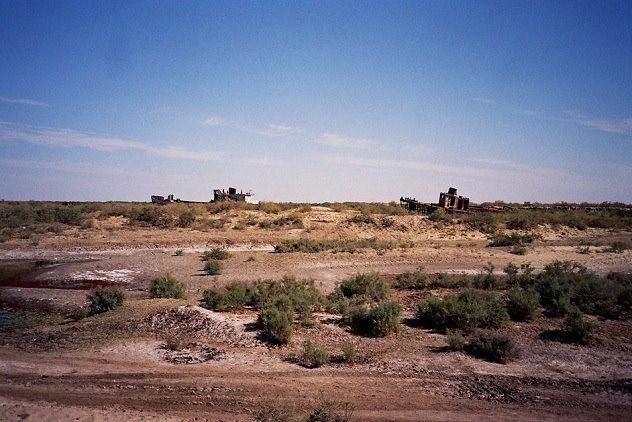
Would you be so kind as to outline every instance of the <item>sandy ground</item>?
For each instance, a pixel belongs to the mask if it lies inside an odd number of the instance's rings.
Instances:
[[[395,216],[396,226],[387,230],[346,223],[348,216],[318,208],[304,215],[306,228],[269,230],[255,227],[209,231],[142,229],[129,227],[118,221],[104,221],[96,228],[43,237],[36,246],[23,239],[0,244],[0,263],[46,260],[26,282],[4,284],[0,292],[7,307],[50,312],[33,326],[10,332],[0,343],[0,420],[252,420],[258,410],[271,405],[287,408],[289,412],[303,413],[321,398],[352,403],[354,420],[630,420],[632,409],[632,326],[626,321],[598,321],[598,342],[587,347],[542,340],[540,332],[558,327],[561,321],[540,317],[532,323],[515,323],[504,329],[523,344],[523,358],[506,365],[484,362],[462,353],[445,351],[445,336],[404,323],[399,333],[379,340],[354,336],[330,315],[320,314],[316,327],[298,329],[290,345],[279,349],[260,342],[249,327],[256,318],[255,312],[217,313],[196,306],[202,290],[232,281],[251,281],[288,275],[312,278],[323,291],[330,291],[338,281],[356,272],[377,271],[388,276],[422,266],[429,272],[477,273],[488,260],[499,270],[508,263],[530,263],[537,269],[554,260],[576,260],[599,272],[632,271],[632,250],[619,254],[601,252],[612,238],[632,239],[631,232],[612,233],[602,230],[539,229],[542,236],[523,256],[512,255],[506,248],[486,248],[486,235],[459,226],[439,227],[422,216]],[[380,237],[406,246],[385,251],[365,250],[354,253],[272,253],[274,243],[299,236],[317,239]],[[315,339],[337,354],[343,342],[351,342],[366,352],[366,361],[352,366],[333,364],[317,369],[304,369],[293,362],[305,338]],[[84,303],[87,290],[98,285],[119,286],[129,298],[121,309],[75,322],[63,318],[63,311]],[[147,290],[151,277],[170,273],[185,283],[188,295],[185,301],[150,299]],[[212,349],[212,357],[200,363],[173,364],[163,339],[195,327],[186,333],[192,342],[190,355],[196,358]],[[217,244],[232,251],[219,276],[204,276],[199,252]],[[404,304],[413,303],[418,293],[397,293]],[[579,253],[579,244],[592,244],[590,254]],[[184,249],[184,256],[174,256],[175,249]],[[404,314],[413,314],[408,305]]]

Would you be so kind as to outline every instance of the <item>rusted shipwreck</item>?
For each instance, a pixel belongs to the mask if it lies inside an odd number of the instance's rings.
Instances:
[[[213,199],[207,202],[193,201],[183,200],[179,198],[174,198],[174,194],[170,194],[166,196],[154,195],[151,196],[151,202],[155,204],[164,205],[172,203],[209,203],[230,201],[237,202],[255,202],[250,199],[254,195],[251,191],[245,192],[241,191],[237,193],[237,189],[233,187],[229,187],[227,190],[223,189],[213,189]]]
[[[401,206],[409,211],[418,212],[425,214],[429,214],[440,208],[444,209],[451,212],[464,212],[468,210],[470,205],[470,199],[467,197],[461,196],[457,194],[457,189],[453,187],[449,187],[448,192],[441,192],[439,195],[439,199],[437,204],[418,202],[416,198],[404,197],[400,197],[400,206]]]

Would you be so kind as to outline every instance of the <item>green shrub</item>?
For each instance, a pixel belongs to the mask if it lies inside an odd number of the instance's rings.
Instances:
[[[277,344],[287,344],[289,341],[293,332],[293,312],[290,307],[275,305],[269,305],[260,312],[258,320],[260,325],[261,325],[263,337],[272,343]]]
[[[407,272],[397,275],[395,279],[394,286],[400,289],[422,289],[430,287],[430,279],[428,275],[423,268],[419,268],[413,272]]]
[[[322,294],[315,285],[314,281],[310,279],[297,279],[294,277],[286,276],[279,280],[264,280],[258,281],[252,286],[250,303],[259,310],[269,305],[277,303],[280,299],[287,300],[291,309],[296,312],[303,313],[310,312],[321,306],[324,301]]]
[[[532,234],[527,234],[521,235],[518,233],[512,233],[508,234],[496,234],[490,238],[488,246],[493,247],[516,246],[520,246],[531,243],[536,239],[536,236]]]
[[[195,220],[196,218],[195,214],[190,210],[189,210],[182,212],[179,216],[178,223],[179,227],[185,228],[191,226]]]
[[[352,420],[353,412],[353,408],[349,402],[338,402],[321,399],[317,405],[311,411],[306,418],[306,422],[349,422]]]
[[[595,325],[585,320],[580,310],[576,308],[572,308],[569,312],[564,322],[564,326],[570,339],[575,342],[582,344],[586,344],[590,341],[592,333],[595,329]]]
[[[353,364],[359,361],[360,359],[359,353],[356,347],[353,343],[349,342],[342,343],[341,350],[342,354],[341,355],[340,361],[347,364]]]
[[[627,250],[632,248],[628,242],[620,241],[615,241],[611,243],[611,245],[607,248],[606,252],[618,253],[622,253]]]
[[[213,249],[203,252],[202,256],[202,260],[206,261],[211,260],[224,260],[230,258],[231,254],[229,252],[222,248],[213,248]]]
[[[344,316],[344,320],[348,323],[353,331],[359,334],[374,337],[383,337],[392,332],[397,331],[399,324],[399,318],[401,310],[401,305],[396,302],[385,302],[368,306],[358,306],[349,310],[348,314]]]
[[[155,278],[151,281],[150,292],[152,298],[172,298],[179,299],[184,297],[185,293],[185,288],[182,283],[170,275]]]
[[[446,339],[449,349],[457,351],[460,351],[464,349],[466,342],[466,340],[461,331],[448,329],[446,332]]]
[[[113,310],[121,306],[124,300],[124,295],[121,290],[114,288],[99,288],[88,294],[87,298],[89,303],[88,312],[89,315],[93,315]]]
[[[446,296],[443,300],[433,297],[418,303],[417,308],[417,317],[421,323],[429,327],[442,332],[449,328],[458,329],[467,333],[476,328],[497,328],[506,323],[509,319],[506,309],[500,301],[492,295],[474,291],[467,290],[457,294]]]
[[[338,287],[345,298],[352,298],[358,296],[362,296],[374,301],[379,301],[385,299],[389,293],[389,287],[385,280],[377,273],[361,273],[353,276],[342,281]]]
[[[527,321],[533,319],[537,312],[540,302],[540,297],[537,291],[533,289],[516,288],[511,289],[508,293],[507,302],[506,306],[508,313],[512,320],[517,321]]]
[[[321,346],[315,343],[308,339],[304,341],[303,345],[303,349],[300,361],[301,365],[310,368],[316,368],[324,365],[329,362],[329,355],[327,351]]]
[[[520,356],[520,350],[514,340],[507,336],[491,331],[481,330],[472,336],[466,348],[469,353],[477,357],[490,361],[504,364],[516,359]]]
[[[340,253],[344,252],[353,253],[360,249],[365,249],[370,248],[379,251],[389,250],[394,248],[394,243],[387,241],[381,241],[375,238],[361,239],[349,239],[327,240],[320,241],[304,239],[290,239],[279,242],[275,247],[275,253],[292,253],[296,252],[315,253],[326,251],[331,251],[335,253]]]
[[[214,288],[208,289],[203,292],[203,303],[206,308],[218,311],[222,311],[239,308],[244,306],[252,300],[252,293],[250,289],[236,282],[229,283],[223,290],[221,290]]]
[[[204,270],[208,275],[219,275],[221,272],[221,265],[219,261],[214,259],[210,259],[205,263]]]

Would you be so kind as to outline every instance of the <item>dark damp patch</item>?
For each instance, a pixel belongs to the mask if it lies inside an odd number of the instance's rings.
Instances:
[[[34,288],[60,289],[89,290],[94,288],[111,286],[116,283],[108,280],[98,279],[40,279],[38,276],[44,273],[48,267],[60,265],[61,263],[46,261],[31,261],[13,261],[0,264],[0,287]]]

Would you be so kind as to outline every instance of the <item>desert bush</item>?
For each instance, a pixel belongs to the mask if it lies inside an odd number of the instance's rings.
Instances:
[[[313,408],[306,418],[306,422],[349,422],[352,420],[353,412],[353,408],[351,404],[347,402],[339,402],[321,399],[317,405]]]
[[[151,297],[156,298],[172,298],[179,299],[184,297],[185,293],[185,288],[183,284],[172,276],[168,274],[169,275],[154,278],[151,282],[150,291]]]
[[[222,248],[213,248],[213,249],[203,252],[201,259],[205,261],[208,260],[224,260],[230,258],[231,256],[230,252]]]
[[[340,361],[347,364],[352,365],[360,361],[360,354],[358,350],[354,344],[350,342],[344,342],[341,347],[341,354]]]
[[[419,268],[413,272],[407,272],[399,274],[395,277],[394,287],[401,289],[422,289],[430,287],[430,279],[428,275],[423,268]]]
[[[271,228],[279,228],[284,227],[297,228],[304,228],[304,224],[300,216],[295,214],[290,214],[292,215],[279,217],[275,219],[271,220],[264,220],[259,222],[259,227],[264,229]]]
[[[93,315],[113,310],[121,306],[124,300],[124,295],[122,291],[116,288],[99,288],[89,293],[87,297],[89,303],[88,312],[89,315]]]
[[[185,228],[191,226],[195,220],[196,218],[195,214],[190,210],[186,210],[179,215],[178,222],[179,227]]]
[[[147,205],[140,208],[135,208],[130,211],[128,217],[130,224],[134,225],[149,226],[163,228],[168,228],[173,226],[174,220],[172,216],[165,211],[162,207],[155,205]]]
[[[184,256],[184,254],[185,254],[183,249],[178,249],[174,251],[174,256]]]
[[[441,208],[438,208],[430,214],[428,218],[432,221],[435,222],[448,222],[452,220],[452,215],[448,214],[445,209]]]
[[[527,321],[533,319],[537,312],[540,302],[539,303],[540,298],[538,292],[533,289],[526,289],[515,287],[508,292],[507,303],[506,305],[508,313],[512,320],[517,321]]]
[[[520,356],[520,349],[512,338],[492,331],[482,330],[475,333],[471,338],[466,348],[469,353],[477,357],[490,361],[504,364],[516,359]]]
[[[361,213],[353,216],[348,219],[347,222],[353,224],[361,224],[375,226],[377,225],[377,221],[369,214]]]
[[[580,310],[576,308],[572,308],[565,319],[564,326],[570,340],[582,344],[588,343],[595,328],[594,324],[585,320]]]
[[[381,241],[375,238],[363,239],[350,239],[328,240],[320,241],[304,239],[290,239],[279,242],[275,247],[275,252],[280,253],[290,253],[295,252],[316,253],[326,251],[331,251],[335,253],[345,252],[352,253],[359,249],[365,249],[369,248],[381,251],[393,249],[395,245],[391,242],[387,241]]]
[[[616,253],[622,253],[627,250],[631,249],[631,247],[629,243],[624,241],[615,241],[610,244],[610,245],[606,250],[607,252]]]
[[[219,275],[221,272],[221,265],[219,261],[214,259],[211,259],[207,260],[204,266],[204,271],[209,275]]]
[[[313,310],[321,306],[324,301],[323,295],[315,285],[314,281],[310,279],[297,279],[291,276],[286,276],[278,280],[261,280],[256,282],[252,287],[251,303],[256,309],[261,309],[278,301],[280,297],[287,298],[290,307],[297,312],[301,312],[306,309]]]
[[[419,302],[417,306],[417,317],[422,324],[439,331],[444,331],[449,328],[458,329],[467,333],[476,328],[497,328],[506,323],[509,319],[506,309],[500,301],[493,295],[470,290],[466,290],[457,294],[449,295],[442,300],[435,297]]]
[[[204,307],[214,310],[219,311],[234,309],[242,307],[251,302],[252,298],[252,291],[245,286],[236,282],[231,282],[223,289],[214,288],[208,289],[203,292],[203,299]]]
[[[489,247],[519,246],[532,243],[536,238],[536,236],[532,234],[526,234],[522,235],[518,233],[511,233],[509,234],[496,234],[492,236],[489,240]]]
[[[516,255],[526,255],[527,251],[527,249],[525,246],[519,245],[515,245],[510,248],[509,253]]]
[[[301,365],[308,368],[316,368],[324,365],[329,362],[329,354],[325,348],[308,339],[303,342],[303,348],[300,360]]]
[[[466,344],[466,340],[461,331],[448,329],[446,332],[446,339],[448,346],[448,348],[452,350],[459,351],[463,350]]]
[[[379,303],[368,306],[356,306],[349,310],[344,319],[350,326],[353,331],[359,334],[374,337],[383,337],[393,332],[397,331],[399,324],[399,318],[401,310],[401,304],[392,301]]]
[[[504,287],[504,280],[494,274],[495,266],[489,261],[483,268],[482,273],[477,277],[475,279],[473,283],[475,288],[480,289],[490,290],[497,289]]]
[[[274,305],[269,305],[260,311],[258,321],[262,329],[262,334],[265,339],[274,344],[287,344],[292,336],[293,330],[293,312],[290,307],[281,305],[278,303]]]
[[[345,298],[349,298],[361,296],[373,301],[379,301],[385,299],[389,293],[389,287],[385,280],[377,273],[360,273],[343,280],[337,287]]]

